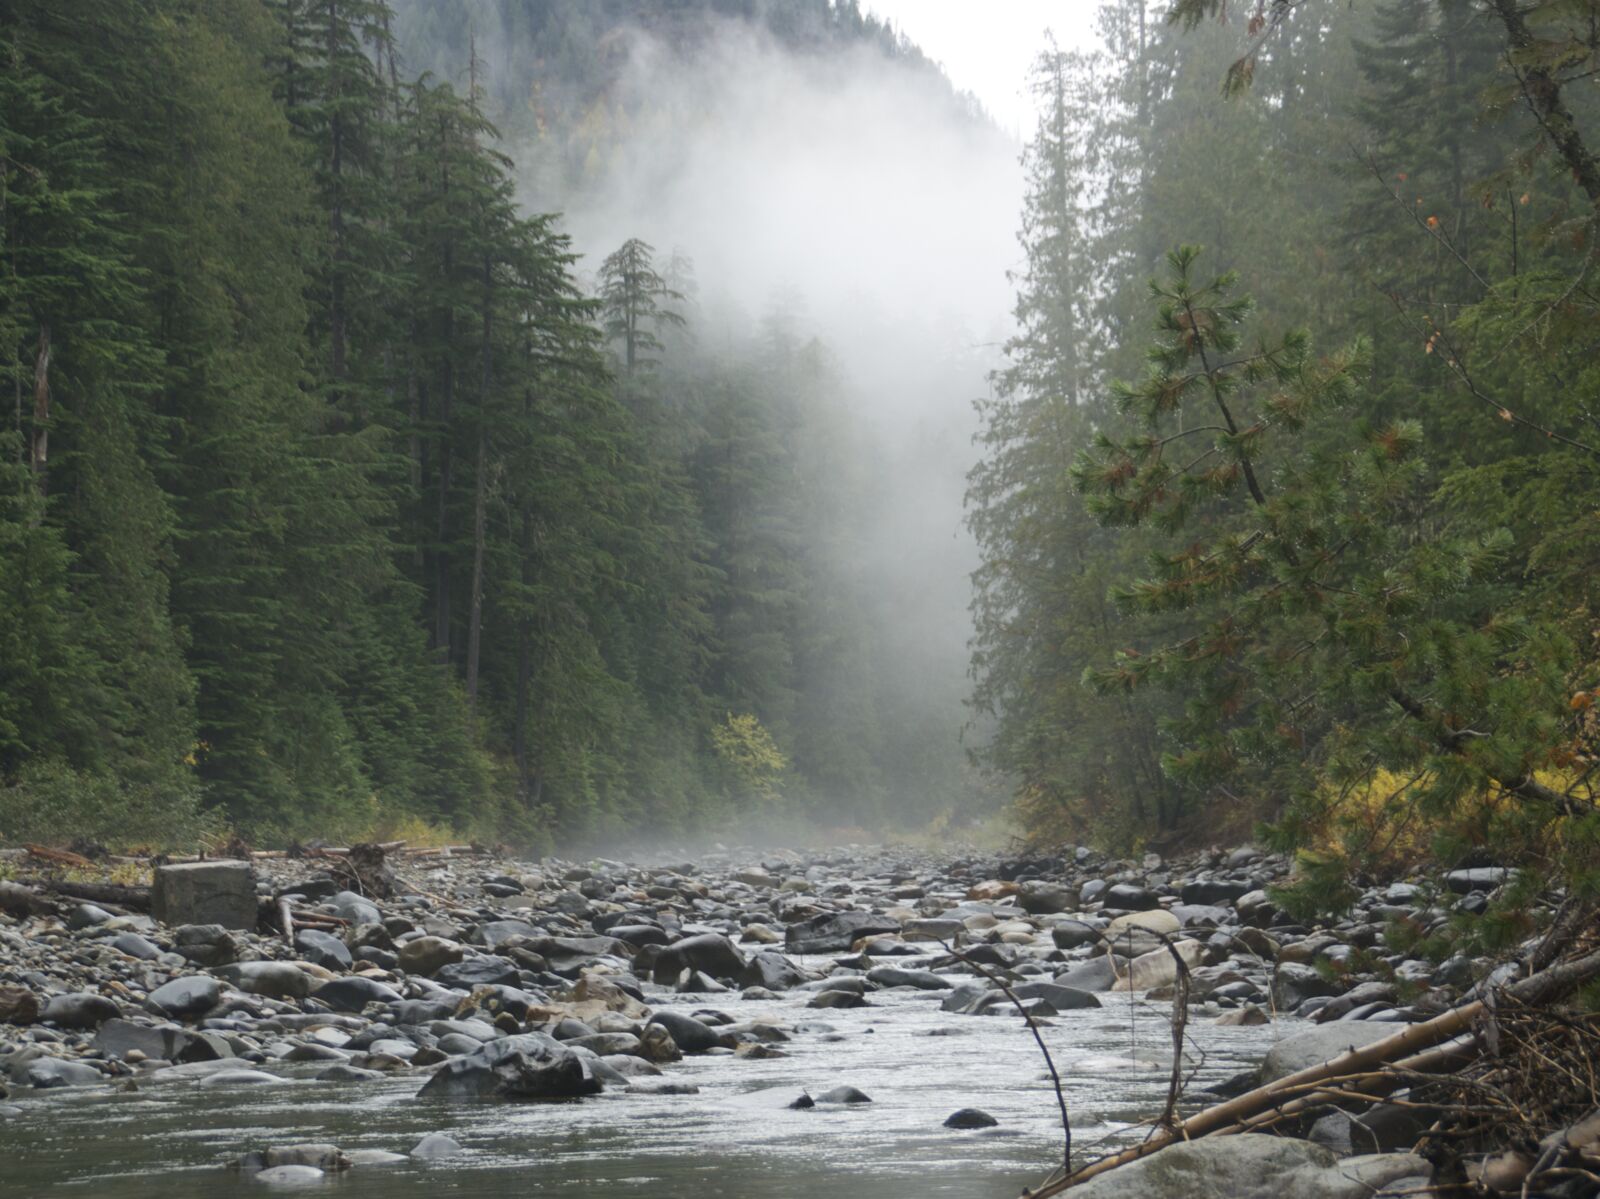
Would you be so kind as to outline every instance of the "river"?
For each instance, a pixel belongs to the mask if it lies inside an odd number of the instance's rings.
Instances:
[[[1009,1199],[1044,1176],[1059,1157],[1061,1138],[1055,1101],[1036,1046],[1019,1018],[950,1015],[939,1010],[940,993],[874,993],[871,1008],[806,1010],[803,993],[772,1001],[742,1001],[736,996],[650,996],[688,1011],[708,1005],[796,1030],[782,1057],[750,1060],[721,1056],[689,1057],[671,1068],[666,1081],[698,1085],[699,1094],[651,1095],[614,1090],[572,1105],[452,1104],[418,1100],[416,1075],[352,1085],[311,1079],[325,1063],[281,1068],[285,1082],[227,1089],[178,1078],[141,1077],[138,1091],[80,1088],[26,1093],[11,1100],[22,1114],[0,1124],[0,1196],[80,1195],[116,1199],[267,1193],[266,1187],[224,1169],[225,1162],[249,1150],[298,1141],[332,1141],[345,1150],[407,1151],[427,1132],[445,1131],[464,1146],[461,1155],[427,1165],[361,1166],[318,1186],[347,1197],[497,1199],[607,1195],[656,1199],[804,1199],[833,1194],[878,1199],[940,1195]],[[1077,1144],[1137,1137],[1136,1122],[1158,1113],[1166,1093],[1170,1044],[1166,1003],[1103,994],[1104,1007],[1054,1016],[1045,1033],[1065,1083]],[[1218,1027],[1198,1008],[1189,1026],[1191,1089],[1254,1067],[1279,1031],[1274,1027]],[[790,1111],[793,1098],[843,1084],[858,1087],[873,1103]],[[957,1132],[942,1128],[944,1117],[961,1107],[980,1107],[1000,1121],[993,1129]]]

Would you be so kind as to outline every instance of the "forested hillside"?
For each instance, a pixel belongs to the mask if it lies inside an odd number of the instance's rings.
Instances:
[[[685,45],[713,20],[805,54],[855,54],[921,73],[972,121],[933,67],[853,5],[404,5],[401,19],[383,0],[8,0],[0,5],[0,334],[8,394],[0,497],[0,836],[172,841],[225,821],[255,841],[369,835],[416,819],[536,846],[558,839],[663,835],[711,822],[799,817],[843,825],[925,817],[959,788],[958,697],[919,694],[894,643],[904,630],[873,584],[880,435],[851,414],[860,394],[798,318],[774,307],[706,349],[693,259],[623,231],[581,265],[552,206],[581,202],[584,162],[606,151],[592,125],[622,26],[641,22]]]
[[[1321,849],[1328,900],[1348,874],[1434,843],[1440,850],[1593,862],[1596,515],[1600,311],[1594,288],[1600,133],[1595,6],[1442,0],[1270,5],[1242,15],[1196,0],[1158,11],[1133,0],[1104,5],[1099,49],[1045,54],[1036,75],[1043,115],[1033,144],[1015,337],[971,480],[972,523],[985,552],[976,598],[978,702],[999,721],[987,759],[1019,781],[1021,809],[1037,836],[1092,835],[1117,843],[1186,829],[1208,836],[1266,817],[1290,843]]]

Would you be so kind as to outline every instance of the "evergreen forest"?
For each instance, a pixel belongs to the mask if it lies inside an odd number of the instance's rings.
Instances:
[[[964,386],[961,436],[872,418],[885,376],[862,377],[782,287],[729,315],[724,259],[614,220],[619,189],[647,204],[689,155],[675,137],[717,101],[709,86],[657,87],[639,46],[712,79],[733,30],[788,63],[853,63],[918,81],[927,136],[1002,145],[1000,131],[911,42],[853,0],[72,0],[0,0],[0,370],[0,836],[162,843],[231,829],[260,844],[437,829],[536,847],[801,822],[837,829],[940,828],[1008,804],[1028,839],[1127,848],[1256,833],[1301,851],[1307,906],[1337,906],[1352,878],[1418,854],[1518,853],[1595,882],[1596,851],[1600,413],[1600,4],[1593,0],[1105,0],[1090,45],[1043,43],[1031,81],[1038,119],[1022,154],[1009,318],[998,336],[966,328],[884,356],[908,393]],[[939,626],[908,540],[884,528],[917,468],[955,463],[966,532],[916,544],[962,576],[961,619]],[[899,270],[928,279],[974,230],[946,227]],[[854,322],[864,340],[939,314],[929,304]]]
[[[1600,458],[1600,306],[1594,270],[1600,182],[1600,5],[1505,0],[1140,4],[1103,4],[1098,47],[1045,52],[1034,76],[1042,116],[1030,146],[1014,336],[984,417],[968,501],[984,561],[975,579],[975,704],[996,723],[979,755],[1013,782],[1021,817],[1036,838],[1132,845],[1261,833],[1301,854],[1303,904],[1338,908],[1355,882],[1433,853],[1448,861],[1524,859],[1596,884],[1596,560],[1600,543],[1593,498]]]
[[[959,668],[941,693],[914,685],[897,662],[900,618],[873,585],[864,548],[883,455],[829,349],[780,306],[752,315],[747,333],[702,346],[695,261],[628,231],[582,262],[555,207],[581,202],[594,144],[620,141],[616,70],[605,39],[621,25],[694,44],[730,20],[797,54],[856,54],[925,77],[967,124],[980,122],[910,45],[851,3],[748,6],[563,2],[392,6],[384,0],[8,0],[0,6],[0,333],[7,398],[0,461],[0,836],[162,844],[235,830],[257,845],[392,834],[470,836],[525,846],[664,836],[733,820],[752,830],[796,820],[850,828],[912,822],[950,805],[963,788]],[[513,86],[484,55],[537,64]],[[544,92],[537,114],[516,99],[532,80]]]

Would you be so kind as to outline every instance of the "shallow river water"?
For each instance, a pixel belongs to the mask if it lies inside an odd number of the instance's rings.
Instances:
[[[597,1195],[662,1199],[854,1197],[896,1199],[940,1195],[1009,1199],[1044,1176],[1060,1155],[1060,1120],[1038,1050],[1019,1018],[955,1016],[940,1012],[938,993],[879,993],[865,1009],[807,1011],[803,998],[744,1003],[736,995],[699,997],[735,1016],[786,1025],[827,1024],[836,1031],[799,1032],[780,1058],[691,1057],[665,1069],[669,1081],[695,1083],[698,1095],[602,1094],[577,1105],[450,1104],[417,1100],[418,1076],[358,1085],[313,1081],[318,1065],[280,1084],[230,1088],[200,1086],[196,1078],[141,1078],[138,1091],[54,1090],[13,1097],[23,1114],[0,1125],[0,1196],[77,1195],[108,1199],[267,1194],[267,1188],[222,1169],[228,1159],[269,1144],[311,1140],[405,1153],[427,1132],[446,1131],[466,1148],[460,1156],[438,1163],[359,1167],[308,1191],[356,1199],[455,1196],[465,1199]],[[1045,1035],[1065,1082],[1077,1143],[1140,1135],[1131,1125],[1158,1112],[1166,1092],[1170,1038],[1166,1005],[1109,994],[1103,1008],[1054,1017]],[[1273,1027],[1219,1028],[1198,1011],[1190,1026],[1192,1087],[1203,1086],[1253,1066],[1278,1033]],[[871,1105],[788,1110],[803,1089],[817,1093],[844,1083],[869,1094]],[[1000,1121],[994,1130],[956,1132],[940,1127],[946,1115],[965,1106],[981,1107]]]

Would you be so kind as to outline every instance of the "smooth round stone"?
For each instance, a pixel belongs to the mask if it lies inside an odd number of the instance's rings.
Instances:
[[[206,976],[188,976],[172,980],[151,993],[148,998],[149,1004],[166,1014],[178,1019],[197,1017],[215,1007],[220,998],[221,986],[216,979]]]
[[[353,1167],[397,1165],[411,1160],[407,1155],[378,1149],[354,1149],[346,1152],[345,1156]]]
[[[221,1071],[204,1076],[198,1084],[204,1087],[222,1087],[273,1084],[281,1083],[287,1081],[279,1076],[262,1071],[238,1069]]]
[[[998,1120],[980,1109],[962,1108],[951,1114],[942,1124],[947,1128],[965,1130],[994,1127],[998,1125]]]
[[[410,1157],[421,1160],[439,1160],[459,1155],[462,1151],[462,1146],[448,1135],[441,1133],[429,1133],[411,1150]]]
[[[269,1187],[286,1189],[319,1185],[323,1183],[326,1176],[324,1171],[316,1167],[303,1165],[281,1165],[262,1170],[251,1176],[254,1181]]]

